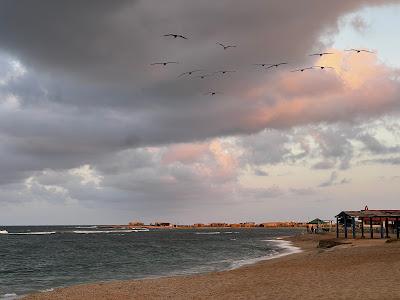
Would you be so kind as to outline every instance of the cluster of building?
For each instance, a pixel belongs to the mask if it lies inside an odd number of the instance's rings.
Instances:
[[[344,237],[348,239],[348,231],[350,231],[352,237],[355,238],[357,233],[364,239],[368,233],[369,237],[374,239],[374,233],[382,238],[390,238],[389,233],[394,234],[399,240],[400,234],[400,210],[369,210],[367,206],[363,210],[357,211],[343,211],[336,215],[336,222],[329,220],[324,220],[317,218],[306,223],[302,222],[273,222],[257,223],[253,222],[231,223],[217,222],[205,224],[203,223],[197,223],[190,225],[179,225],[168,222],[156,222],[146,225],[141,222],[130,222],[127,227],[162,228],[248,228],[261,227],[268,228],[295,227],[306,228],[308,233],[318,233],[336,231],[337,238],[343,232]]]
[[[210,223],[197,223],[190,225],[181,225],[175,224],[168,222],[156,222],[146,225],[141,222],[135,221],[129,223],[128,226],[133,227],[143,227],[150,228],[148,227],[163,228],[245,228],[264,227],[268,228],[289,227],[307,227],[307,223],[289,221],[291,222],[273,222],[257,223],[253,222],[231,223],[218,222]]]

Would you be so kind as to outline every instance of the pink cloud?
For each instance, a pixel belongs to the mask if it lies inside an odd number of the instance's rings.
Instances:
[[[254,101],[258,106],[254,113],[243,117],[244,122],[253,128],[260,128],[271,127],[280,128],[319,122],[349,121],[361,116],[372,116],[386,113],[398,108],[399,104],[400,85],[396,78],[398,71],[380,63],[375,54],[358,54],[346,52],[335,51],[335,55],[323,57],[314,63],[315,65],[330,66],[336,69],[322,70],[318,69],[292,73],[286,71],[278,74],[272,81],[248,91],[246,96]],[[274,99],[273,104],[263,99]]]
[[[198,160],[208,152],[208,145],[203,143],[186,143],[184,144],[176,144],[169,147],[162,157],[162,163],[167,164],[176,162],[180,162],[184,164],[189,164],[194,162]]]

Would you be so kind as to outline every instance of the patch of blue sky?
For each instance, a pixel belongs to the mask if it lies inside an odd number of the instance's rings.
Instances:
[[[396,67],[400,67],[400,41],[399,37],[400,31],[400,4],[393,4],[377,7],[373,7],[365,8],[359,11],[344,16],[340,22],[338,33],[333,38],[333,47],[340,49],[357,48],[368,49],[376,51],[381,61],[390,66]]]

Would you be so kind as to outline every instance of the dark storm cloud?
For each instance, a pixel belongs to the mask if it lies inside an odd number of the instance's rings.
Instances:
[[[219,136],[254,133],[267,127],[268,123],[254,124],[247,120],[263,105],[274,105],[278,100],[267,94],[262,101],[248,101],[243,93],[254,86],[265,85],[276,73],[253,70],[252,63],[288,61],[296,65],[311,63],[308,53],[326,48],[320,41],[320,35],[329,30],[336,30],[338,18],[363,6],[381,4],[381,1],[355,0],[322,1],[318,0],[291,1],[287,0],[250,0],[245,2],[232,0],[110,1],[62,1],[56,0],[24,1],[0,0],[0,78],[8,78],[0,86],[1,105],[12,96],[16,99],[16,107],[0,106],[1,168],[8,171],[0,175],[0,183],[9,183],[26,177],[32,172],[46,168],[67,169],[88,163],[99,164],[109,155],[131,148],[198,140]],[[256,145],[254,163],[275,163],[292,156],[284,145],[288,138],[277,131],[269,142],[248,137]],[[210,72],[229,68],[240,72],[205,80],[178,78],[179,73],[201,67]],[[11,59],[19,60],[26,69],[26,74],[18,76],[8,75],[17,72],[8,65]],[[348,149],[324,147],[324,156],[347,156]],[[123,157],[119,163],[104,166],[104,172],[123,173]],[[188,35],[189,40],[177,40],[161,37],[169,31]],[[175,60],[181,64],[164,67],[150,66],[151,62]],[[222,97],[204,97],[204,93],[211,89],[224,91]],[[118,180],[104,179],[115,185],[125,183],[121,190],[129,186],[129,176],[125,181],[115,175]],[[290,127],[298,121],[283,122],[272,120],[275,127]],[[137,183],[136,189],[146,194],[154,186]],[[224,51],[216,42],[236,44],[237,48]],[[165,188],[173,196],[173,190],[166,184]],[[191,192],[200,190],[195,184]],[[297,123],[304,124],[307,120],[302,119]],[[346,141],[331,137],[340,143]]]
[[[126,1],[120,0],[111,2],[102,0],[68,1],[57,0],[23,1],[1,0],[0,5],[0,34],[1,48],[20,58],[28,65],[47,68],[80,73],[85,70],[95,74],[99,62],[103,61],[102,65],[106,63],[106,59],[112,55],[110,44],[123,41],[121,37],[114,35],[113,19],[116,13],[125,9],[126,5],[133,6],[136,1]],[[117,49],[115,43],[112,48]]]

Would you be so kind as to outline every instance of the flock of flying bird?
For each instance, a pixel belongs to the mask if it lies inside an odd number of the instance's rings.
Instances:
[[[283,65],[289,65],[288,61],[270,64],[271,63],[263,63],[253,64],[254,66],[258,66],[263,67],[266,69],[277,68]],[[221,70],[208,74],[201,74],[194,77],[202,79],[218,74],[222,74],[223,75],[236,72],[235,70]],[[307,70],[316,69],[324,70],[325,69],[335,69],[329,66],[323,66],[315,65],[313,66],[292,70],[289,72],[303,72]],[[179,74],[178,78],[185,76],[190,76],[196,73],[206,71],[202,69],[196,69]],[[180,34],[174,34],[170,33],[168,34],[164,34],[163,37],[171,37],[174,39],[181,39],[188,40],[187,37]],[[166,66],[170,64],[180,64],[176,61],[165,61],[161,62],[156,62],[149,65],[154,66],[160,65],[161,66]],[[371,53],[376,53],[368,50],[351,48],[343,51],[358,53],[357,54],[362,52]],[[332,55],[335,53],[329,52],[312,53],[308,56],[317,56],[321,57],[327,55]],[[226,45],[222,43],[218,42],[216,44],[220,46],[225,50],[232,48],[236,48],[236,45]],[[222,94],[221,92],[209,91],[203,95],[209,95],[213,96],[218,94]]]

